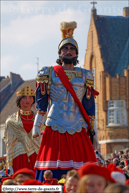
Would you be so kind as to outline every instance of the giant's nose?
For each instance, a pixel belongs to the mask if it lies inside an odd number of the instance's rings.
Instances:
[[[26,99],[26,103],[30,102],[29,101],[29,96],[27,96]]]

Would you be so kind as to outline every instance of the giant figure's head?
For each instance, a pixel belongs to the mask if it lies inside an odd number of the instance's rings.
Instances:
[[[77,59],[78,57],[78,46],[77,42],[73,39],[73,32],[76,27],[77,27],[77,23],[74,21],[70,22],[62,22],[60,25],[60,29],[62,33],[62,40],[59,45],[58,48],[59,60],[58,58],[56,62],[61,65],[62,65],[63,60],[66,63],[73,63],[74,67],[77,63],[79,63]],[[65,54],[66,55],[62,54],[62,50],[64,50],[64,48],[67,52],[67,50],[70,50],[71,57],[69,56],[68,58],[67,53]],[[72,51],[74,48],[76,54],[73,54]],[[68,46],[71,46],[71,48],[68,48]]]
[[[31,87],[27,86],[21,89],[21,90],[16,93],[17,97],[16,101],[17,107],[18,107],[24,111],[26,110],[30,110],[33,103],[34,105],[35,101],[35,93],[33,89]]]

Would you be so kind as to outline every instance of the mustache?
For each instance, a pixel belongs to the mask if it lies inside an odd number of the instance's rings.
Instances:
[[[71,56],[73,55],[69,53],[65,56]]]
[[[60,56],[60,59],[66,64],[70,64],[74,63],[77,59],[77,57],[67,58],[67,56]]]

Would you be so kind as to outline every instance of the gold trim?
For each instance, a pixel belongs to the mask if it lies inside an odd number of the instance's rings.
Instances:
[[[54,129],[58,128],[57,127],[56,123],[54,126]]]
[[[35,96],[35,91],[29,86],[27,86],[23,88],[16,93],[17,96]]]
[[[37,76],[36,82],[37,81],[39,83],[45,83],[43,82],[48,83],[48,78],[49,80],[48,75],[44,75],[42,76]]]
[[[82,128],[78,127],[75,129],[79,132],[82,130],[80,129]]]
[[[20,109],[20,114],[23,115],[27,115],[25,116],[32,114],[32,111],[31,110],[27,111],[22,111],[24,110]]]
[[[76,41],[72,38],[68,37],[68,38],[63,39],[60,43],[58,47],[58,54],[60,50],[65,44],[71,44],[76,47],[77,51],[77,55],[78,53],[78,45]]]
[[[71,81],[72,81],[74,77],[77,77],[82,78],[82,69],[80,68],[81,71],[79,72],[78,73],[77,68],[74,69],[76,70],[64,70],[70,82]],[[55,76],[58,77],[58,76],[55,72]]]
[[[94,80],[91,80],[86,78],[86,86],[93,87],[94,85]]]
[[[50,89],[51,81],[51,73],[53,69],[52,65],[49,69],[49,78],[48,85],[49,83],[48,88],[49,89]]]
[[[62,127],[60,130],[61,133],[64,133],[64,129]]]
[[[39,111],[38,109],[37,113],[42,114],[46,114],[47,111]]]
[[[71,135],[74,131],[72,130],[74,129],[71,129],[69,131]]]

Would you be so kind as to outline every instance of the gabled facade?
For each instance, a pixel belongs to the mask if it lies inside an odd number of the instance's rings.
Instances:
[[[99,96],[95,99],[96,107],[96,122],[98,133],[98,137],[100,145],[100,150],[103,156],[105,156],[113,152],[129,147],[129,8],[124,8],[123,12],[123,16],[103,16],[97,15],[97,11],[94,7],[91,11],[91,19],[88,36],[87,43],[87,47],[84,64],[84,68],[91,70],[94,76],[95,82],[94,84],[95,90],[99,91]]]

